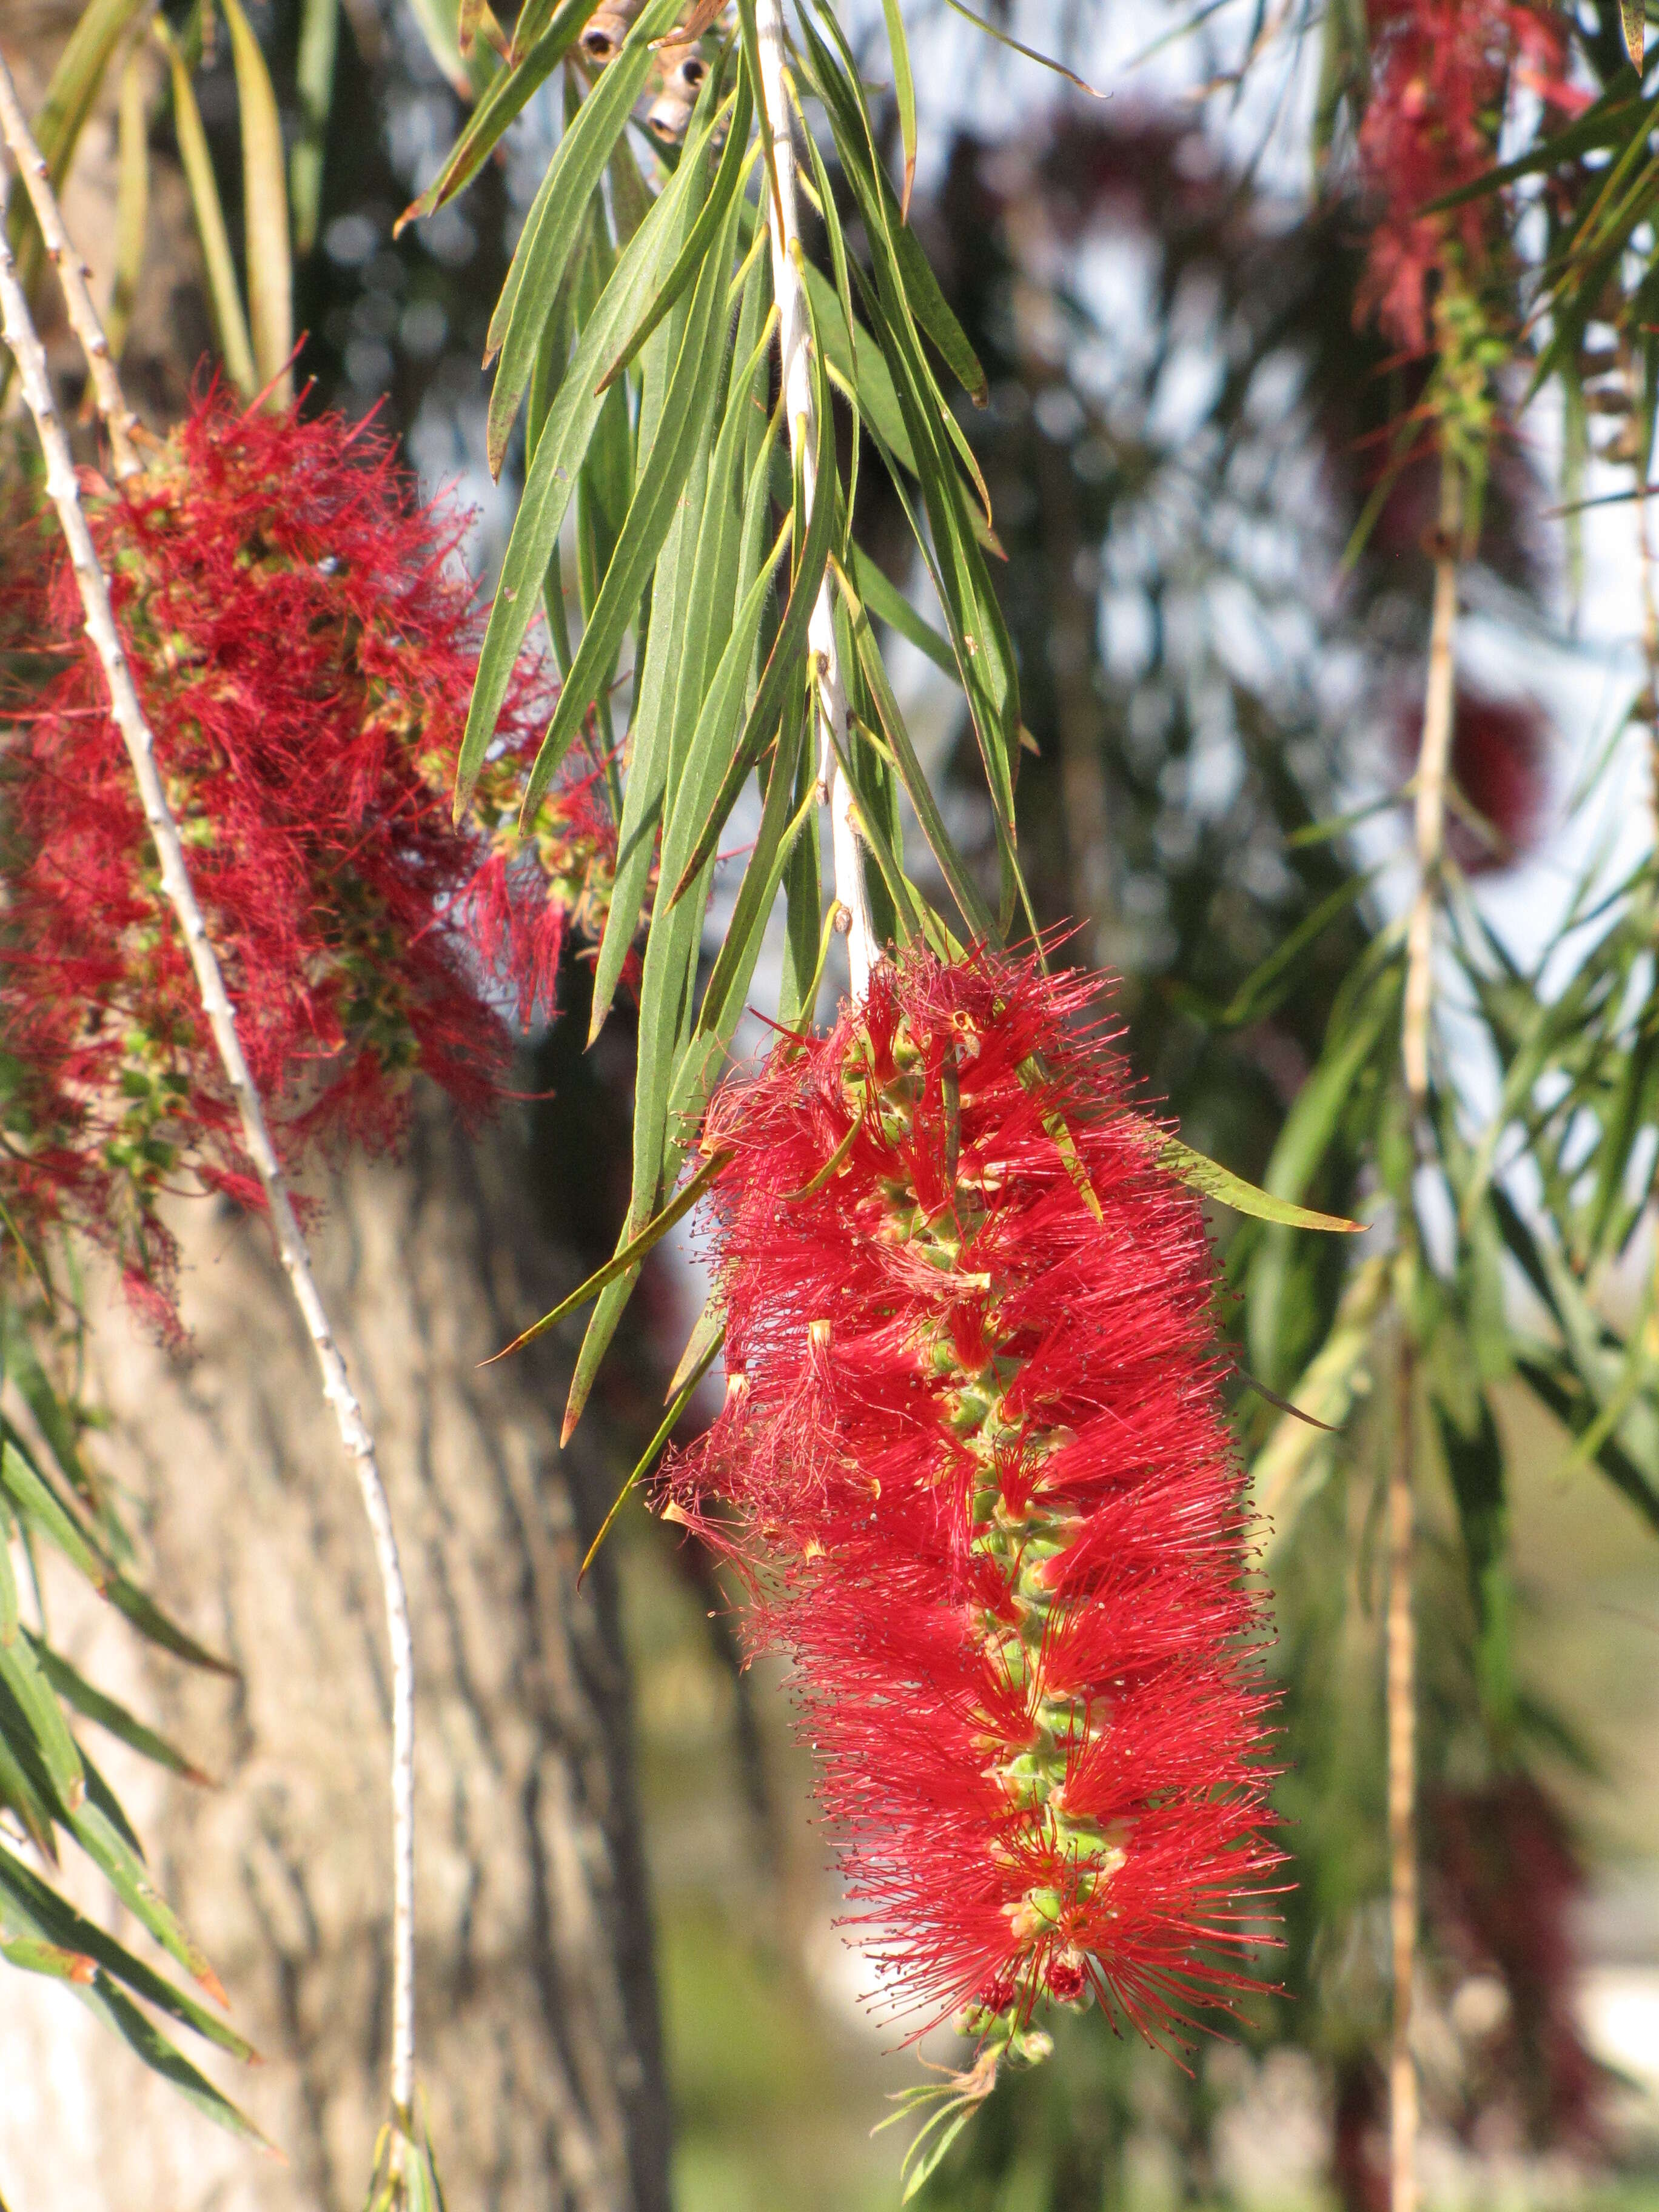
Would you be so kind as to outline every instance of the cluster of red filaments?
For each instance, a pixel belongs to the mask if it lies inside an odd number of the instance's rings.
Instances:
[[[1480,178],[1493,164],[1498,134],[1514,86],[1526,89],[1559,113],[1577,112],[1588,97],[1571,82],[1565,15],[1524,0],[1369,0],[1366,16],[1371,43],[1371,82],[1357,143],[1362,188],[1374,204],[1376,220],[1358,304],[1362,321],[1374,313],[1385,336],[1410,354],[1427,350],[1437,288],[1455,264],[1466,283],[1478,282],[1504,236],[1497,193],[1473,196],[1450,212],[1431,211],[1435,202]]]
[[[949,966],[918,952],[876,971],[866,1002],[825,1038],[781,1041],[757,1079],[716,1097],[704,1146],[729,1155],[713,1185],[729,1382],[725,1408],[703,1441],[666,1467],[666,1502],[748,1574],[756,1638],[789,1652],[863,1929],[896,2005],[957,2021],[999,2055],[1040,2057],[1037,2006],[1102,2001],[1156,2039],[1249,1985],[1233,1960],[1261,1920],[1255,1899],[1277,1857],[1263,1838],[1267,1699],[1254,1662],[1262,1601],[1246,1576],[1242,1486],[1218,1393],[1209,1250],[1198,1205],[1159,1163],[1164,1133],[1129,1104],[1124,1068],[1079,1024],[1095,986],[980,951]]]
[[[456,826],[451,799],[482,632],[482,611],[457,556],[462,519],[419,503],[386,439],[337,417],[241,410],[215,391],[124,486],[87,483],[87,508],[126,653],[247,1056],[280,1148],[292,1164],[319,1136],[385,1142],[398,1133],[416,1070],[475,1113],[495,1097],[512,1042],[493,1001],[498,978],[515,991],[523,1015],[550,1002],[567,911],[595,929],[613,864],[587,781],[553,789],[526,838],[504,812]],[[37,671],[0,709],[7,737],[0,781],[0,1198],[28,1246],[67,1226],[115,1251],[135,1296],[166,1322],[172,1248],[155,1206],[183,1178],[261,1203],[118,733],[62,550],[47,538],[9,580],[3,629]],[[526,665],[510,691],[484,781],[517,793],[550,701],[550,687]]]

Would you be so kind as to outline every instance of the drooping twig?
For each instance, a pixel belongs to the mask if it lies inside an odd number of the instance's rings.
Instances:
[[[1390,2067],[1390,2212],[1417,2212],[1418,2081],[1411,2041],[1419,1917],[1416,1733],[1416,1641],[1414,1615],[1413,1358],[1407,1301],[1401,1298],[1396,1433],[1389,1480],[1389,1579],[1386,1631],[1388,1804],[1393,2007]],[[1443,891],[1447,797],[1455,715],[1455,645],[1462,523],[1462,477],[1449,454],[1443,460],[1424,719],[1416,777],[1415,833],[1418,883],[1408,921],[1401,1053],[1412,1123],[1419,1129],[1428,1108],[1435,927]]]
[[[61,283],[68,319],[88,362],[98,406],[110,441],[113,474],[118,481],[137,474],[143,466],[131,439],[138,422],[122,391],[107,339],[92,302],[87,283],[88,269],[69,240],[51,180],[50,169],[32,134],[9,68],[0,56],[0,132],[17,166],[50,258]]]
[[[1386,1623],[1387,1790],[1390,1884],[1390,1940],[1393,1990],[1389,2076],[1390,2154],[1390,2212],[1417,2212],[1418,2084],[1412,2041],[1419,1910],[1419,1875],[1416,1840],[1416,1636],[1414,1615],[1413,1358],[1407,1317],[1401,1313],[1394,1448],[1389,1488],[1389,1579]]]
[[[391,1512],[374,1444],[336,1341],[238,1034],[222,975],[187,868],[179,829],[167,804],[155,746],[117,632],[109,593],[83,508],[67,437],[53,398],[45,356],[7,241],[0,233],[0,330],[14,357],[45,455],[46,490],[58,513],[82,602],[86,627],[106,678],[112,715],[123,738],[160,862],[162,888],[183,933],[205,1015],[239,1113],[245,1145],[264,1191],[279,1255],[319,1360],[325,1400],[332,1408],[345,1449],[354,1462],[376,1553],[386,1607],[392,1681],[392,1809],[394,1862],[392,2099],[398,2134],[409,2127],[414,2060],[414,1674],[407,1601]]]
[[[800,268],[801,245],[789,102],[784,79],[785,59],[782,0],[757,0],[761,105],[774,143],[769,209],[774,292],[779,313],[781,374],[792,452],[802,475],[805,515],[810,521],[817,494],[814,427],[816,413],[810,357],[811,328]],[[848,716],[836,640],[831,582],[826,574],[809,621],[809,648],[817,672],[817,698],[820,722],[819,785],[831,814],[836,891],[846,922],[854,1000],[863,1000],[876,951],[855,815],[856,799],[836,751],[846,752]]]
[[[1415,782],[1415,842],[1419,880],[1408,923],[1402,1034],[1405,1076],[1413,1117],[1419,1116],[1426,1105],[1429,1086],[1428,1062],[1435,923],[1442,896],[1445,849],[1446,799],[1455,715],[1455,647],[1462,526],[1462,489],[1455,464],[1449,459],[1443,471],[1424,718]]]

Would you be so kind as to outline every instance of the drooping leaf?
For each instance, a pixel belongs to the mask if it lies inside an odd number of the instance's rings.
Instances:
[[[495,726],[525,636],[536,609],[553,549],[573,495],[577,475],[604,400],[597,390],[598,379],[626,330],[635,321],[663,256],[677,245],[676,222],[684,211],[695,169],[677,170],[622,257],[581,337],[532,454],[484,637],[457,769],[457,817],[464,811]]]
[[[294,345],[293,286],[289,207],[281,124],[275,94],[264,56],[239,0],[222,0],[229,28],[238,95],[241,145],[245,247],[252,360],[260,385],[270,387],[270,404],[279,409],[290,404],[294,391],[289,362]]]
[[[302,257],[310,252],[316,242],[320,210],[327,123],[332,103],[337,42],[340,0],[301,0],[295,82],[300,107],[300,126],[289,157],[289,192],[295,252]]]
[[[491,474],[499,476],[517,412],[533,370],[536,351],[579,234],[579,216],[601,181],[611,149],[644,83],[651,63],[650,41],[670,25],[676,0],[652,0],[562,137],[524,226],[489,329],[484,361],[498,360],[488,417],[487,453]]]
[[[201,247],[214,325],[228,375],[246,398],[255,396],[260,384],[210,149],[185,58],[164,17],[157,15],[151,26],[167,58],[171,80],[175,132]]]
[[[122,72],[118,102],[118,174],[114,249],[114,276],[110,307],[104,323],[112,357],[118,365],[137,301],[143,270],[149,219],[149,169],[145,78],[140,57],[136,52],[128,58]]]

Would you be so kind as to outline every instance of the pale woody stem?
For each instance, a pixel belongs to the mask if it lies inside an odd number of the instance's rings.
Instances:
[[[1390,2064],[1390,2212],[1417,2212],[1418,2081],[1411,2038],[1419,1907],[1417,1840],[1416,1640],[1414,1613],[1413,1363],[1408,1314],[1402,1310],[1395,1439],[1389,1482],[1389,1578],[1385,1635],[1390,1926],[1394,1998]],[[1455,720],[1455,645],[1462,520],[1462,480],[1455,459],[1444,458],[1424,718],[1415,786],[1415,848],[1419,880],[1408,921],[1401,1052],[1412,1121],[1419,1127],[1428,1106],[1435,926],[1443,894],[1448,786]]]
[[[137,419],[125,400],[106,336],[88,290],[86,266],[69,240],[52,184],[49,168],[32,135],[11,73],[0,56],[0,132],[16,162],[49,255],[61,283],[68,319],[88,362],[98,406],[110,440],[112,471],[118,481],[137,474],[142,465],[131,440]]]
[[[1389,1579],[1386,1624],[1387,1778],[1390,1885],[1390,1937],[1394,1997],[1390,2057],[1390,2212],[1417,2212],[1418,2084],[1412,2037],[1419,1911],[1419,1885],[1416,1841],[1416,1636],[1413,1607],[1414,1558],[1414,1492],[1413,1480],[1413,1360],[1402,1315],[1394,1450],[1389,1489]]]
[[[768,191],[775,299],[779,311],[781,378],[792,451],[802,477],[805,515],[810,520],[817,493],[814,428],[815,409],[810,356],[811,329],[799,264],[801,250],[790,104],[786,86],[782,0],[757,0],[761,100],[773,140],[775,190]],[[857,827],[855,798],[835,754],[837,744],[845,754],[848,741],[848,712],[836,646],[830,579],[826,574],[809,621],[809,648],[817,672],[817,707],[820,723],[819,782],[830,809],[836,896],[845,916],[854,1002],[863,1000],[876,951]]]
[[[410,2112],[414,2053],[414,1685],[412,1646],[406,1597],[388,1501],[368,1431],[323,1304],[257,1091],[243,1054],[222,975],[192,885],[157,764],[155,745],[118,635],[108,592],[82,503],[69,443],[53,398],[46,357],[6,239],[0,232],[0,322],[46,456],[46,489],[58,512],[83,605],[86,630],[98,654],[160,862],[162,886],[184,935],[204,1012],[240,1118],[244,1142],[265,1194],[278,1253],[317,1355],[325,1395],[356,1471],[384,1591],[392,1676],[392,1806],[394,1838],[392,2103],[400,2124]],[[15,154],[26,160],[12,131],[16,95],[0,61],[0,120]],[[82,283],[77,312],[90,319],[82,337],[101,337]],[[51,192],[39,175],[29,189]],[[109,362],[88,349],[90,362]]]

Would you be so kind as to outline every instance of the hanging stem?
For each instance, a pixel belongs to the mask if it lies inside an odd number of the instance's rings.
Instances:
[[[0,330],[14,358],[45,456],[46,490],[58,513],[82,602],[86,628],[105,672],[112,716],[125,744],[160,862],[162,887],[183,933],[208,1024],[240,1115],[244,1143],[264,1191],[279,1255],[319,1361],[325,1398],[331,1407],[347,1453],[355,1462],[383,1588],[392,1667],[394,1874],[392,2099],[399,2135],[409,2128],[414,2066],[414,1674],[408,1605],[391,1513],[373,1442],[338,1349],[239,1036],[221,969],[187,869],[179,830],[168,805],[148,725],[117,632],[108,590],[82,507],[68,440],[53,398],[46,357],[3,232],[0,230]],[[23,161],[12,134],[15,92],[0,62],[1,116],[8,143]],[[77,335],[102,337],[82,281]],[[113,380],[106,344],[101,359]],[[80,268],[70,253],[60,266]]]
[[[1419,1905],[1417,1847],[1416,1650],[1414,1613],[1413,1356],[1409,1304],[1410,1262],[1403,1250],[1397,1292],[1401,1339],[1395,1432],[1388,1493],[1390,1568],[1386,1626],[1386,1696],[1391,1954],[1394,1998],[1390,2061],[1390,2212],[1417,2212],[1418,2083],[1411,2037]],[[1402,1054],[1411,1122],[1418,1129],[1427,1109],[1435,925],[1443,892],[1446,799],[1455,715],[1455,645],[1462,520],[1462,485],[1456,460],[1443,455],[1424,721],[1416,777],[1415,842],[1419,881],[1408,922],[1402,1027]]]
[[[797,171],[786,81],[782,0],[756,0],[761,106],[772,139],[769,212],[774,291],[780,318],[781,379],[793,455],[802,477],[805,519],[811,520],[816,498],[815,410],[810,358],[811,327],[800,267],[802,252],[796,189]],[[838,927],[846,930],[854,1002],[863,1000],[876,951],[857,827],[855,796],[835,755],[848,749],[848,710],[836,644],[830,579],[825,574],[809,622],[809,649],[816,672],[820,795],[830,810]]]
[[[1426,1106],[1429,1086],[1428,1059],[1434,927],[1443,886],[1446,797],[1455,712],[1455,645],[1462,525],[1462,483],[1455,461],[1447,458],[1443,471],[1425,712],[1416,780],[1415,842],[1419,878],[1408,925],[1402,1037],[1405,1077],[1414,1120]]]
[[[120,481],[137,474],[143,466],[131,441],[138,419],[125,398],[106,334],[92,302],[87,283],[88,269],[70,242],[52,185],[49,167],[32,135],[9,70],[0,56],[0,132],[18,167],[49,255],[61,283],[68,319],[88,364],[97,404],[110,441],[113,475]]]
[[[1388,1807],[1393,2009],[1390,2058],[1390,2212],[1417,2212],[1418,2082],[1411,2041],[1419,1913],[1419,1874],[1416,1844],[1416,1636],[1414,1617],[1414,1494],[1413,1480],[1413,1359],[1407,1316],[1401,1310],[1394,1455],[1388,1491],[1389,1565],[1386,1621],[1386,1695],[1388,1753]]]

